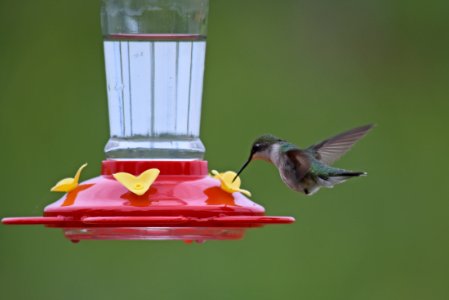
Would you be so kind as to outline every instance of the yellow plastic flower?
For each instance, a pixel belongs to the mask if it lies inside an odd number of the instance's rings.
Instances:
[[[222,173],[217,172],[219,171],[213,170],[210,172],[215,176],[213,177],[221,181],[221,188],[225,191],[229,193],[239,192],[244,194],[248,196],[252,196],[250,192],[246,190],[240,189],[241,182],[240,177],[237,177],[234,181],[234,177],[238,174],[232,171],[229,171]]]
[[[73,190],[78,186],[79,179],[82,171],[87,165],[87,163],[85,163],[78,169],[76,173],[74,178],[66,178],[61,180],[53,187],[51,189],[52,192],[69,192]]]
[[[131,174],[125,172],[121,172],[113,174],[113,177],[118,181],[126,188],[131,192],[139,196],[145,194],[149,189],[160,173],[159,169],[148,169],[140,174],[139,176],[135,176]]]

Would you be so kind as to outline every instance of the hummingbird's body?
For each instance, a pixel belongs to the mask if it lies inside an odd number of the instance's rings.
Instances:
[[[288,187],[296,191],[310,195],[316,192],[322,187],[332,188],[335,184],[341,183],[352,177],[366,175],[366,172],[355,172],[333,167],[330,165],[348,151],[354,143],[364,136],[372,127],[372,125],[367,125],[362,127],[356,128],[335,136],[331,138],[305,149],[301,149],[295,145],[271,135],[265,135],[258,138],[253,144],[250,157],[238,173],[239,175],[252,159],[260,159],[271,163],[278,168],[281,178]]]

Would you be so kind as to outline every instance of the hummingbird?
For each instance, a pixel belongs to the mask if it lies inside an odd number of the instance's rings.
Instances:
[[[316,193],[322,187],[331,188],[335,185],[343,182],[350,178],[367,175],[367,172],[353,171],[333,167],[332,164],[349,151],[354,144],[368,133],[374,127],[373,123],[365,126],[358,127],[339,134],[311,146],[305,149],[302,149],[295,145],[287,141],[270,134],[260,136],[253,142],[248,160],[244,164],[240,169],[234,179],[235,180],[249,164],[253,160],[264,160],[276,166],[280,174],[282,181],[292,190],[309,195]]]

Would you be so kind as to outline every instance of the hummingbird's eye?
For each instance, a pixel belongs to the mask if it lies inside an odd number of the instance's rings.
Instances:
[[[253,152],[259,151],[261,148],[261,144],[254,144],[253,147]]]

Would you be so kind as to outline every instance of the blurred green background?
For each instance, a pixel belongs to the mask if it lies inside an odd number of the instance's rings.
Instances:
[[[369,171],[369,177],[352,180],[331,190],[324,189],[312,197],[305,197],[286,188],[273,167],[262,162],[253,163],[243,176],[245,187],[253,192],[253,200],[264,205],[270,215],[293,215],[298,219],[294,225],[274,226],[248,231],[244,240],[186,245],[181,242],[109,241],[90,241],[73,244],[64,239],[60,231],[37,226],[21,227],[0,226],[0,299],[223,299],[449,299],[449,208],[447,191],[449,94],[449,1],[307,1],[211,0],[207,60],[201,134],[211,169],[237,169],[247,157],[251,141],[257,135],[270,132],[304,146],[354,126],[374,122],[379,126],[336,165]],[[59,178],[71,175],[82,162],[89,162],[84,179],[98,175],[108,132],[106,92],[99,15],[99,0],[38,0],[0,0],[0,145],[1,175],[0,216],[40,215],[44,207],[61,196],[48,191]]]

